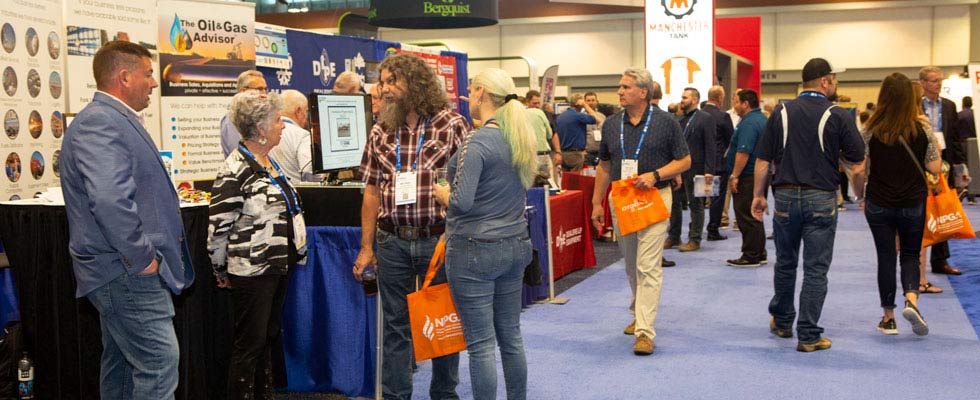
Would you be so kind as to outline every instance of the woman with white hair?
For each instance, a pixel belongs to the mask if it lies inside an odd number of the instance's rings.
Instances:
[[[208,248],[218,287],[231,288],[234,318],[233,344],[228,383],[229,399],[271,399],[273,391],[272,350],[280,335],[280,321],[288,284],[287,272],[292,265],[304,263],[306,249],[305,230],[298,193],[290,185],[277,162],[269,156],[269,151],[279,143],[284,125],[280,115],[284,104],[278,95],[245,90],[233,98],[229,115],[242,137],[237,149],[229,155],[214,184],[210,209]]]
[[[446,272],[450,288],[462,325],[468,348],[473,399],[492,399],[496,397],[495,345],[499,344],[508,399],[526,399],[527,369],[520,328],[521,294],[524,269],[531,260],[532,250],[524,213],[527,189],[532,183],[537,170],[535,139],[510,75],[499,69],[486,69],[472,81],[470,101],[473,117],[484,121],[483,126],[471,134],[460,151],[449,160],[448,172],[449,186],[434,185],[436,200],[448,207],[446,229]]]

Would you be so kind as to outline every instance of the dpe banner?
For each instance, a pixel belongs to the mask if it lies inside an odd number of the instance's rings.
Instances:
[[[158,42],[160,58],[160,76],[163,150],[173,151],[173,175],[176,182],[214,179],[223,164],[224,157],[220,144],[220,120],[226,115],[230,97],[236,93],[237,76],[243,71],[255,68],[254,3],[172,0],[163,0],[158,2]]]
[[[101,1],[65,1],[66,17],[67,68],[66,72],[67,104],[67,114],[72,115],[77,113],[89,103],[96,90],[95,80],[92,71],[92,64],[95,53],[107,42],[115,40],[123,40],[139,44],[149,50],[153,56],[152,63],[154,71],[159,71],[157,51],[157,35],[155,29],[157,23],[156,0],[103,0]],[[151,93],[150,106],[139,112],[145,122],[145,127],[157,146],[161,146],[160,119],[159,113],[160,101],[160,90],[155,90]]]
[[[375,44],[373,39],[351,37],[338,35],[327,35],[310,32],[287,29],[286,38],[289,45],[289,55],[292,60],[291,78],[288,85],[282,85],[283,89],[291,88],[306,93],[329,93],[332,89],[337,76],[344,71],[355,71],[365,82],[366,67],[370,57],[375,53]]]
[[[708,89],[714,84],[714,0],[646,0],[646,22],[645,33],[646,67],[651,73],[654,80],[662,85],[664,95],[660,105],[665,109],[671,103],[680,103],[684,88],[693,87],[699,90],[702,100],[706,99]]]

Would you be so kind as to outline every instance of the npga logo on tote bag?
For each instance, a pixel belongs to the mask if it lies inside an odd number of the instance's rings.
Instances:
[[[628,235],[669,218],[670,214],[666,207],[663,199],[660,195],[658,189],[654,188],[647,190],[635,188],[633,184],[636,178],[634,177],[629,179],[613,181],[611,191],[611,203],[615,210],[619,229],[621,235]]]
[[[926,222],[923,234],[922,247],[952,239],[967,239],[977,237],[964,211],[958,195],[948,186],[945,177],[941,175],[939,184],[940,192],[935,194],[929,193],[926,204]]]
[[[423,286],[416,292],[409,294],[407,298],[414,351],[416,361],[420,361],[456,353],[466,349],[466,344],[461,323],[447,283],[429,286],[437,271],[442,267],[445,257],[445,242],[439,241],[430,263]]]

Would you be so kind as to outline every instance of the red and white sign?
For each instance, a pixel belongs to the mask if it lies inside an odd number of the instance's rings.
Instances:
[[[664,94],[661,107],[666,108],[671,103],[680,103],[684,88],[693,87],[699,90],[702,100],[706,99],[707,90],[714,84],[714,0],[646,0],[645,35],[646,67],[651,73],[654,80],[661,84]]]

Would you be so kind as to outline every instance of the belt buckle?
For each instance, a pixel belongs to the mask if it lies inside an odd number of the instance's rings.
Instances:
[[[397,230],[397,234],[401,239],[406,240],[418,240],[418,229],[412,226],[398,226],[396,230]]]

